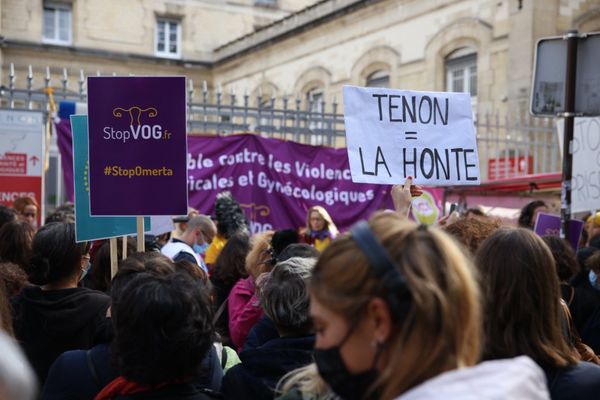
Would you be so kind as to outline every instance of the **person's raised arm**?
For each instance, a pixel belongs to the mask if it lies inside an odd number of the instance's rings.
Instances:
[[[394,185],[392,188],[391,193],[395,211],[403,217],[407,218],[410,209],[412,197],[416,197],[420,196],[423,192],[421,186],[417,185],[412,185],[413,179],[412,177],[408,177],[403,185],[402,184]]]

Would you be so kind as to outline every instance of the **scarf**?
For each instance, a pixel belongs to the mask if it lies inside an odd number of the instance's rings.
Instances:
[[[102,389],[96,396],[94,400],[108,400],[113,399],[120,395],[129,395],[162,388],[171,384],[181,383],[184,381],[179,381],[159,384],[153,387],[146,385],[142,385],[129,380],[122,376],[119,376]]]
[[[319,231],[312,231],[310,232],[310,236],[313,240],[317,239],[321,241],[322,241],[328,238],[332,239],[331,234],[328,230],[323,230]]]

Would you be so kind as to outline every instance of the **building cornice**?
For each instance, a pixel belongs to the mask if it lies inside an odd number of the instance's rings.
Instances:
[[[382,0],[321,0],[321,1],[254,31],[248,34],[216,48],[213,53],[216,65],[223,64],[248,53],[267,46],[323,24],[343,15],[347,14]]]
[[[127,61],[135,60],[154,63],[158,65],[165,65],[185,67],[212,67],[213,63],[209,60],[171,59],[136,53],[111,51],[107,50],[68,45],[68,46],[59,45],[28,41],[4,38],[1,42],[2,48],[9,49],[19,49],[50,52],[54,54],[62,54],[74,56],[82,56],[123,61]]]
[[[257,50],[274,44],[319,26],[335,19],[384,0],[321,0],[314,4],[298,11],[216,48],[203,59],[179,59],[163,58],[145,54],[113,51],[102,49],[68,45],[60,45],[6,38],[0,43],[1,48],[25,49],[35,51],[45,51],[57,54],[92,57],[122,61],[135,60],[154,63],[158,65],[167,65],[187,67],[200,67],[211,68],[223,64]]]

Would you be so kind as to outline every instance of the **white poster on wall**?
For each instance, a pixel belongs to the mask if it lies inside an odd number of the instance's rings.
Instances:
[[[572,169],[571,212],[585,212],[600,209],[600,117],[592,118],[575,118],[574,127],[574,134],[572,148],[573,153],[572,158],[573,162]],[[562,154],[564,121],[561,119],[556,123],[560,147]]]

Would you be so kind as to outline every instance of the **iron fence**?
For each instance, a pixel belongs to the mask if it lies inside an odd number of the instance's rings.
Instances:
[[[344,120],[335,99],[328,104],[323,100],[312,101],[301,97],[265,97],[259,92],[255,97],[246,93],[239,95],[233,92],[225,93],[220,87],[210,91],[205,81],[198,90],[192,81],[188,79],[187,94],[187,111],[188,132],[220,135],[247,132],[308,144],[341,147],[345,146]],[[532,118],[528,113],[517,115],[503,115],[491,113],[474,118],[477,135],[482,179],[493,180],[529,174],[557,172],[561,169],[557,137],[551,118]],[[87,99],[85,74],[82,70],[74,81],[64,68],[56,86],[48,66],[41,80],[42,85],[36,87],[37,80],[30,65],[22,87],[18,87],[14,68],[11,64],[8,74],[8,85],[0,87],[0,108],[44,110],[46,117],[51,113],[52,100],[57,103],[62,100],[86,103]]]
[[[532,174],[549,173],[561,171],[561,159],[558,142],[558,137],[551,118],[543,118],[531,117],[528,113],[512,115],[487,114],[476,120],[476,127],[479,155],[482,172],[482,177],[488,180],[494,180]]]

